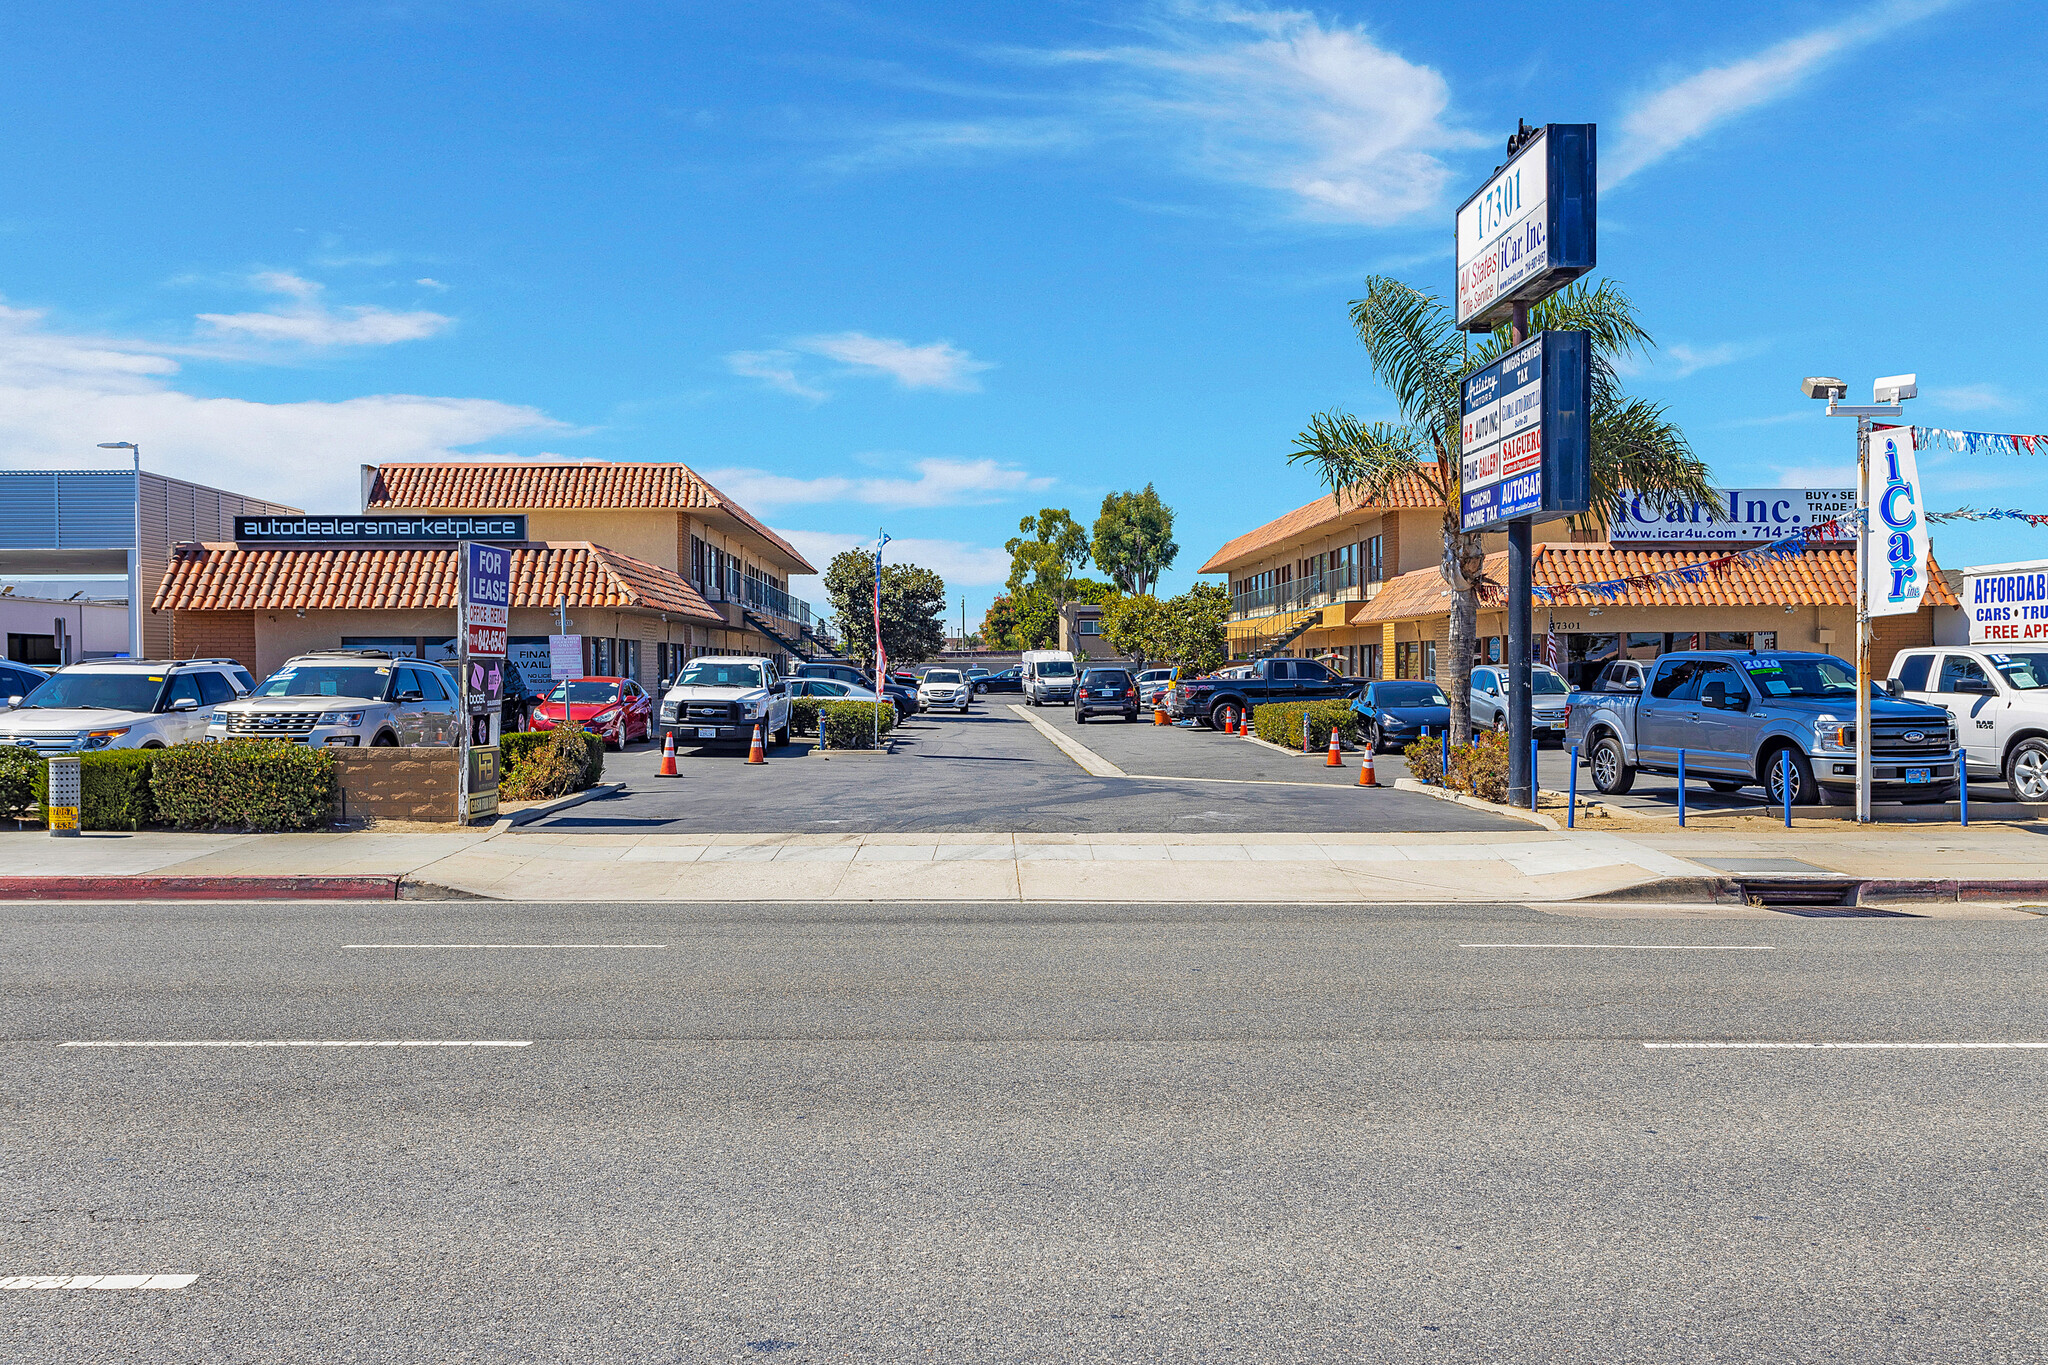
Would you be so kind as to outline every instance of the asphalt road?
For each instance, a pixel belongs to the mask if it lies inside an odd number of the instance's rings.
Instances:
[[[2034,1050],[1650,1050],[1645,1041],[2040,1041],[2045,921],[1567,919],[1510,906],[1172,910],[440,905],[0,907],[0,1103],[5,1105],[0,1274],[195,1274],[182,1291],[0,1290],[0,1359],[74,1362],[511,1361],[2036,1361],[2045,1329],[2048,1054]],[[526,1041],[519,1049],[70,1048],[66,1041],[396,1039]],[[348,947],[352,944],[571,944],[663,947]]]
[[[920,714],[900,729],[894,755],[819,761],[804,741],[770,751],[766,766],[749,767],[733,748],[686,750],[679,757],[680,778],[657,779],[659,752],[651,748],[607,756],[606,778],[627,780],[629,791],[525,826],[522,832],[633,830],[664,832],[1198,832],[1485,831],[1526,829],[1524,824],[1416,794],[1356,788],[1356,765],[1333,772],[1316,762],[1210,732],[1103,721],[1076,728],[1066,707],[1038,711],[1048,724],[1108,757],[1132,777],[1094,778],[1000,700],[978,704],[969,714]]]

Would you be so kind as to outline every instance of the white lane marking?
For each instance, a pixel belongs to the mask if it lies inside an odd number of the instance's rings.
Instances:
[[[0,1290],[66,1290],[87,1289],[110,1290],[176,1290],[186,1288],[199,1277],[195,1274],[119,1274],[109,1275],[0,1276]]]
[[[340,945],[345,949],[450,949],[471,950],[494,949],[665,949],[669,945],[650,943],[484,943],[478,944],[456,943],[357,943]]]
[[[2029,1050],[2048,1049],[2048,1042],[1643,1042],[1642,1046],[1647,1049],[1692,1050]]]
[[[1020,705],[1010,704],[1008,709],[1031,725],[1091,776],[1120,778],[1128,776],[1123,769],[1073,738],[1063,734],[1050,724]]]
[[[531,1046],[531,1042],[523,1040],[471,1040],[451,1041],[429,1040],[165,1040],[110,1041],[65,1041],[59,1046],[71,1048],[435,1048],[522,1048]]]
[[[1595,949],[1673,951],[1776,951],[1772,945],[1660,945],[1593,943],[1465,943],[1457,946],[1469,949],[1494,949],[1517,948],[1546,949]]]

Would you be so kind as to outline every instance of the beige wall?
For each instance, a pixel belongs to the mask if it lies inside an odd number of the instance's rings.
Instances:
[[[260,679],[299,653],[340,647],[343,638],[442,636],[454,635],[453,612],[417,610],[360,610],[356,611],[309,611],[302,617],[290,611],[255,611],[255,659],[246,661]],[[699,627],[694,635],[689,622],[676,619],[663,623],[658,615],[607,608],[586,607],[569,609],[571,634],[641,640],[640,675],[636,680],[651,689],[658,684],[656,643],[706,646],[714,633]],[[513,609],[510,618],[510,635],[543,636],[558,633],[555,613],[536,609]]]
[[[676,533],[678,514],[672,509],[538,509],[524,510],[530,541],[588,541],[679,572]],[[407,514],[468,513],[492,509],[458,508],[407,509]]]

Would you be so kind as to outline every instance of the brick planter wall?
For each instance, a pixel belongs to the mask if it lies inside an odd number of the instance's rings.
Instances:
[[[453,747],[429,748],[360,748],[336,750],[341,817],[346,820],[376,819],[455,824],[458,813],[460,751]]]

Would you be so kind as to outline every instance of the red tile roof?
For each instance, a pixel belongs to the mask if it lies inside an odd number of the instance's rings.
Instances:
[[[152,605],[155,610],[269,610],[454,609],[457,589],[456,553],[452,547],[241,547],[228,542],[178,545]],[[713,623],[724,619],[689,584],[668,569],[588,542],[543,542],[512,546],[512,607],[551,608],[565,600],[569,607],[608,607],[663,612]]]
[[[1214,553],[1198,572],[1203,573],[1222,572],[1262,551],[1287,543],[1341,517],[1383,510],[1439,509],[1443,503],[1421,474],[1411,474],[1387,496],[1368,503],[1349,500],[1340,508],[1334,494],[1322,497],[1231,541]],[[1433,476],[1435,466],[1433,462],[1421,468]]]
[[[678,463],[633,462],[517,462],[390,463],[378,466],[365,511],[404,508],[518,512],[543,509],[666,508],[720,512],[733,517],[788,555],[798,573],[817,573],[797,550],[685,465]]]
[[[1600,604],[1622,606],[1854,606],[1855,555],[1853,548],[1810,548],[1798,555],[1763,561],[1738,561],[1696,583],[1666,581],[1629,587],[1612,597],[1573,593],[1573,584],[1608,582],[1690,566],[1714,559],[1715,551],[1708,547],[1646,550],[1600,545],[1545,543],[1534,546],[1534,583],[1553,592],[1557,605]],[[1428,617],[1448,612],[1451,598],[1438,569],[1433,567],[1397,576],[1347,618],[1350,625]],[[1487,607],[1501,604],[1508,570],[1504,551],[1486,555],[1484,573],[1493,586],[1482,600]],[[1930,605],[1955,606],[1959,602],[1937,567],[1933,568],[1925,600]]]

